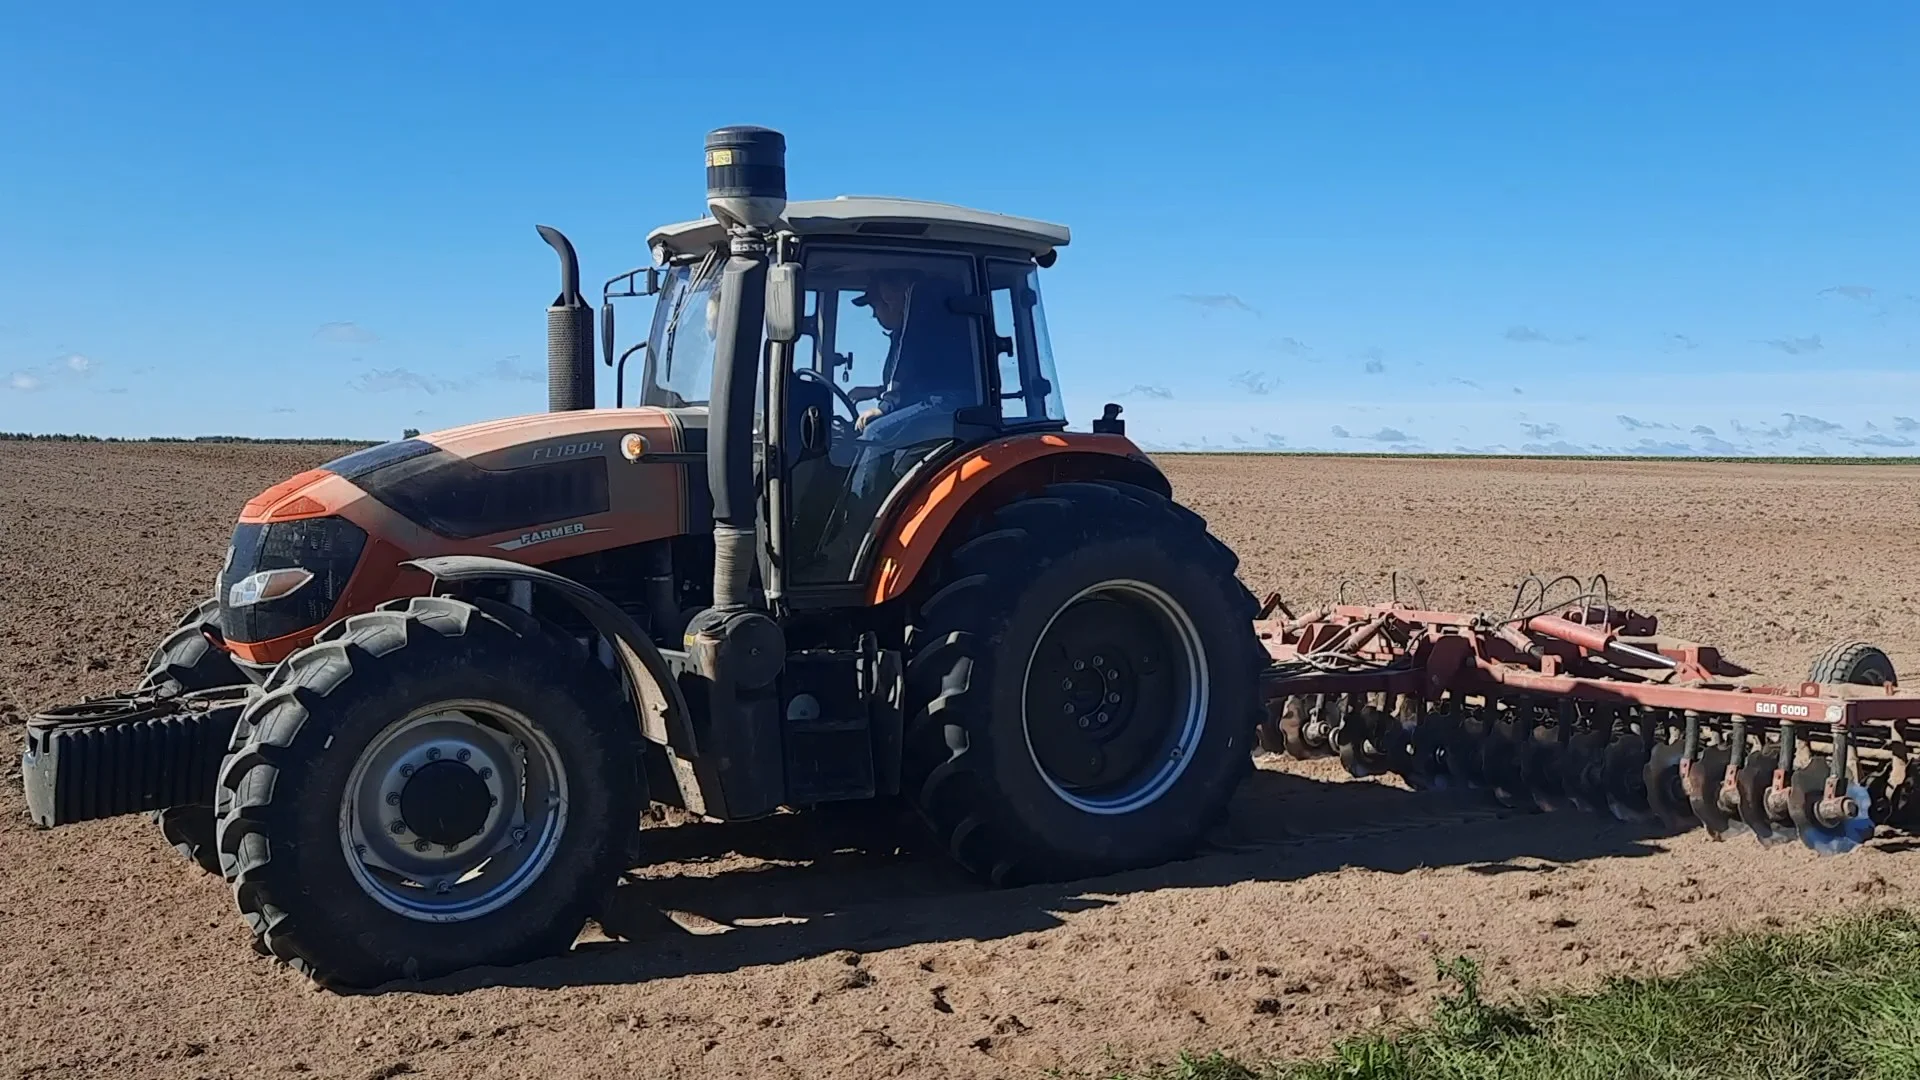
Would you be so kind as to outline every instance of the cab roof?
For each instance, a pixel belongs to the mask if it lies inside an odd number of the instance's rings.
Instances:
[[[784,218],[786,225],[801,236],[870,236],[903,239],[914,238],[1015,248],[1039,257],[1070,243],[1070,231],[1066,226],[929,201],[870,196],[841,196],[828,200],[789,201]],[[725,240],[725,230],[714,218],[707,218],[661,226],[648,235],[648,246],[662,262],[683,256],[702,254]]]

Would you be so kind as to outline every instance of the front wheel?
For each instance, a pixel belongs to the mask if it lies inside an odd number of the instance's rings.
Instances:
[[[167,696],[193,691],[245,684],[248,680],[227,653],[213,645],[206,633],[218,630],[219,603],[211,597],[182,615],[173,631],[163,639],[150,656],[139,689]],[[205,792],[206,803],[160,809],[151,813],[165,843],[209,873],[220,873],[214,838],[213,791]]]
[[[237,902],[264,949],[327,985],[364,987],[399,979],[424,979],[474,965],[506,965],[566,950],[630,864],[640,812],[646,804],[635,719],[621,703],[612,677],[582,650],[514,608],[429,596],[349,618],[281,665],[239,722],[245,741],[222,769],[218,842]]]
[[[1187,855],[1223,815],[1232,792],[1250,768],[1262,652],[1251,628],[1257,604],[1235,575],[1236,561],[1197,516],[1148,490],[1119,483],[1065,483],[1000,507],[948,555],[918,611],[910,637],[909,704],[915,711],[906,749],[906,780],[916,791],[921,814],[959,862],[997,884],[1075,877],[1152,864]]]

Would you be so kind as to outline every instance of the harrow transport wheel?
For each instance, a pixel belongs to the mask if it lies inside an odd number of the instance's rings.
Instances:
[[[1849,684],[1875,686],[1898,683],[1891,659],[1877,646],[1860,640],[1835,643],[1815,658],[1810,667],[1808,681],[1826,684]]]
[[[209,642],[202,629],[217,629],[218,601],[209,598],[181,616],[175,628],[152,653],[138,690],[153,690],[166,695],[245,684],[248,680],[226,652]],[[208,791],[207,804],[155,810],[151,816],[168,845],[210,873],[221,872],[214,837],[213,792]]]
[[[1230,795],[1251,767],[1251,745],[1261,716],[1256,683],[1266,656],[1251,628],[1258,604],[1235,576],[1236,560],[1195,515],[1153,492],[1122,483],[1059,483],[993,510],[941,562],[909,630],[908,709],[904,790],[915,793],[921,815],[960,865],[996,884],[1072,878],[1162,862],[1190,854],[1208,829],[1223,818]]]
[[[368,987],[399,979],[428,979],[469,966],[515,964],[568,949],[586,919],[596,914],[634,855],[640,812],[647,805],[635,719],[620,701],[616,681],[577,645],[511,606],[429,597],[397,602],[337,624],[280,665],[239,723],[245,740],[222,768],[218,840],[237,903],[264,948],[327,986]]]

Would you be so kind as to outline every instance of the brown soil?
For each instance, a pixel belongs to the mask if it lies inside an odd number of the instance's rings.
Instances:
[[[609,923],[629,942],[593,936],[571,954],[520,969],[471,973],[414,991],[336,997],[253,954],[222,886],[164,848],[144,818],[37,831],[26,824],[17,782],[18,723],[33,708],[131,684],[152,644],[211,582],[231,517],[249,494],[330,455],[326,448],[0,445],[0,723],[8,730],[0,822],[0,1076],[120,1076],[1031,1076],[1218,1047],[1256,1055],[1314,1052],[1343,1031],[1422,1013],[1436,994],[1433,956],[1477,955],[1496,990],[1590,984],[1605,974],[1669,969],[1722,928],[1784,923],[1920,895],[1920,866],[1887,841],[1840,860],[1689,835],[1663,839],[1584,815],[1516,816],[1385,832],[1395,819],[1461,808],[1387,783],[1345,781],[1337,767],[1266,760],[1238,797],[1230,849],[1152,871],[1063,886],[994,892],[974,887],[943,864],[863,846],[857,823],[786,815],[751,825],[664,827]],[[1178,458],[1166,462],[1180,491],[1242,555],[1248,584],[1309,602],[1349,587],[1384,594],[1387,566],[1410,569],[1435,605],[1504,609],[1520,572],[1607,571],[1620,598],[1768,673],[1795,680],[1812,654],[1837,636],[1879,640],[1903,670],[1920,671],[1920,469],[1873,467]]]

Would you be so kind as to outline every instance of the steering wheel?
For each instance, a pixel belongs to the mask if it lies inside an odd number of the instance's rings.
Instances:
[[[848,408],[850,417],[855,417],[859,416],[859,411],[850,395],[833,381],[814,369],[808,368],[796,368],[793,373],[797,377],[823,384],[839,398]]]

